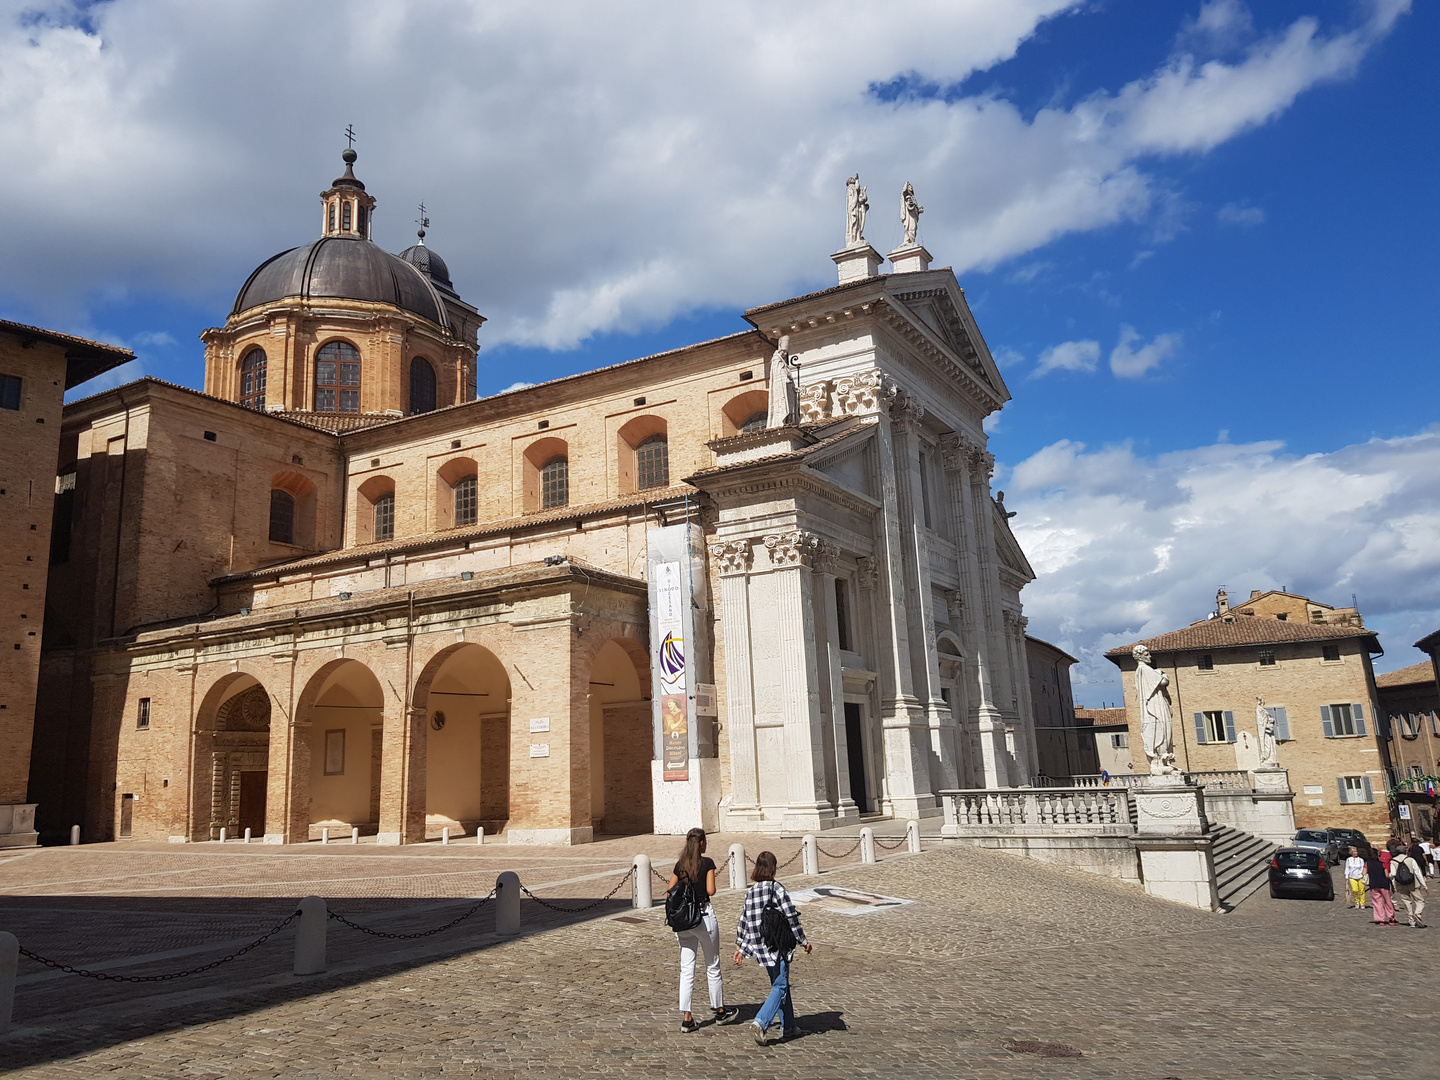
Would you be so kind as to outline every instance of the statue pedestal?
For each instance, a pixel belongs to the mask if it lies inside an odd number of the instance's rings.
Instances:
[[[1140,858],[1141,873],[1146,891],[1151,895],[1205,910],[1216,911],[1220,906],[1216,889],[1211,840],[1206,834],[1208,828],[1202,790],[1177,776],[1151,776],[1131,791],[1137,807],[1137,830],[1134,843]]]
[[[888,258],[892,265],[892,270],[897,273],[924,272],[929,270],[932,256],[923,246],[917,243],[903,245],[889,253]]]
[[[38,834],[35,829],[35,815],[37,804],[0,804],[0,848],[23,847],[38,845]]]
[[[1288,770],[1277,766],[1267,766],[1253,769],[1253,789],[1255,824],[1251,832],[1263,839],[1282,846],[1290,844],[1296,829],[1293,810],[1294,793],[1288,782]]]
[[[846,248],[832,255],[832,259],[836,262],[839,274],[839,285],[866,278],[878,276],[879,268],[884,259],[870,244],[866,243],[860,245]]]

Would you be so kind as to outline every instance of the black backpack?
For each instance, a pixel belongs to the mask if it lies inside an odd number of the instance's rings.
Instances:
[[[1404,856],[1397,856],[1396,869],[1395,868],[1394,878],[1396,885],[1407,888],[1412,887],[1415,883],[1415,876],[1403,860]]]
[[[796,948],[797,940],[788,918],[775,902],[773,887],[761,913],[761,938],[765,945],[774,953],[780,956],[789,956]]]
[[[665,906],[665,922],[670,929],[678,933],[692,929],[702,921],[702,905],[698,899],[696,885],[683,878],[679,878],[676,884],[667,894]]]

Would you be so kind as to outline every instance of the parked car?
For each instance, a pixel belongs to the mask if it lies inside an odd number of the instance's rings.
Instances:
[[[1339,861],[1340,843],[1328,829],[1299,829],[1290,846],[1300,850],[1313,852],[1330,864]]]
[[[1332,828],[1328,831],[1339,846],[1339,855],[1341,859],[1348,855],[1351,845],[1361,850],[1370,843],[1364,833],[1358,830],[1346,828]]]
[[[1289,895],[1297,895],[1333,901],[1334,889],[1329,863],[1316,852],[1295,847],[1280,848],[1272,858],[1269,870],[1269,885],[1271,898],[1279,898]]]

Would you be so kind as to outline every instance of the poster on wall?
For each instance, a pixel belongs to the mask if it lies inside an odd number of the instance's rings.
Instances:
[[[655,566],[656,620],[658,643],[656,660],[660,685],[660,707],[662,731],[663,781],[687,781],[689,777],[689,734],[687,688],[687,662],[683,623],[685,590],[682,563],[668,560]]]

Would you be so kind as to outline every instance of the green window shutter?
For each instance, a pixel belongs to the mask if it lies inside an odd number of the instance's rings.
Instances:
[[[1347,792],[1344,777],[1338,777],[1337,780],[1339,802],[1343,805],[1347,803]]]
[[[1197,743],[1202,745],[1207,743],[1206,735],[1204,714],[1201,712],[1195,712],[1194,717]]]
[[[1329,705],[1325,705],[1321,707],[1321,714],[1323,733],[1325,738],[1334,738],[1334,731],[1331,716],[1331,711]]]
[[[1229,711],[1225,711],[1223,715],[1225,727],[1225,735],[1227,743],[1235,743],[1237,739],[1233,712]]]
[[[1352,705],[1352,714],[1354,719],[1355,733],[1358,736],[1364,736],[1367,734],[1365,722],[1364,708],[1363,704],[1357,703]]]
[[[1371,779],[1366,775],[1363,779],[1365,798],[1366,803],[1373,803],[1374,799]]]
[[[1274,720],[1274,733],[1276,741],[1289,741],[1291,737],[1289,731],[1287,714],[1285,707],[1278,707],[1269,710]]]

